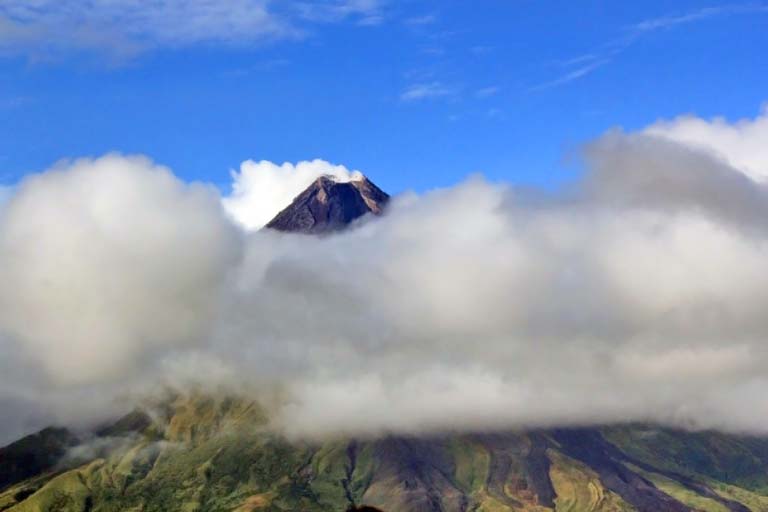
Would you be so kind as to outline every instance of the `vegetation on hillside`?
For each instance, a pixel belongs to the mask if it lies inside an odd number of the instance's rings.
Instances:
[[[265,413],[255,402],[239,399],[194,395],[176,396],[150,415],[137,411],[75,445],[73,435],[63,430],[47,430],[0,450],[0,511],[17,512],[292,511],[323,512],[351,510],[355,507],[374,507],[385,512],[458,511],[492,512],[525,511],[603,512],[689,510],[712,512],[768,510],[768,440],[711,433],[691,433],[639,426],[606,428],[411,437],[403,436],[366,440],[336,439],[321,443],[290,442],[268,429]]]

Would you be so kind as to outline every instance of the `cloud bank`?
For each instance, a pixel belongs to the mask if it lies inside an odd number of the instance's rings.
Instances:
[[[682,116],[670,121],[660,121],[646,129],[646,133],[666,138],[696,147],[698,149],[712,153],[729,164],[756,180],[763,181],[768,177],[768,147],[765,142],[768,138],[768,104],[755,119],[742,119],[732,124],[723,118],[715,118],[709,121],[690,115]]]
[[[659,124],[636,134],[613,130],[585,147],[586,175],[558,192],[532,191],[473,177],[451,188],[396,197],[385,215],[339,235],[321,238],[236,228],[231,217],[252,228],[263,225],[272,195],[283,196],[331,164],[315,162],[292,165],[247,162],[233,177],[235,184],[222,209],[212,188],[182,183],[167,170],[144,159],[114,155],[57,166],[22,182],[0,216],[0,360],[10,373],[0,372],[0,400],[29,421],[2,427],[17,430],[49,416],[65,421],[89,396],[91,407],[112,393],[145,390],[169,379],[280,390],[284,400],[271,412],[275,427],[293,436],[439,431],[644,421],[680,426],[766,433],[767,420],[768,306],[768,187],[735,162],[754,162],[750,144],[736,144],[729,159],[705,142],[654,134]],[[695,121],[753,136],[742,124]]]
[[[3,267],[0,277],[0,322],[5,332],[19,339],[57,385],[123,377],[156,348],[200,341],[208,332],[227,273],[238,259],[239,245],[237,230],[222,218],[218,196],[210,186],[181,184],[168,170],[141,158],[111,155],[95,160],[86,159],[64,164],[23,182],[5,208],[0,222],[0,251]]]

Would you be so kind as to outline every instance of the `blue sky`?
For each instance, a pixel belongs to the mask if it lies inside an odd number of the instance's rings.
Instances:
[[[553,186],[578,172],[573,157],[580,145],[616,125],[631,131],[683,113],[731,118],[754,117],[768,98],[768,3],[529,1],[334,0],[323,2],[232,0],[215,9],[202,0],[158,0],[149,8],[138,8],[133,0],[96,1],[90,10],[79,0],[4,0],[0,10],[0,184],[13,184],[28,172],[43,170],[62,157],[96,156],[111,151],[146,154],[187,180],[204,180],[228,187],[229,171],[248,158],[284,162],[320,158],[359,169],[388,191],[421,190],[452,184],[477,171],[494,180]]]

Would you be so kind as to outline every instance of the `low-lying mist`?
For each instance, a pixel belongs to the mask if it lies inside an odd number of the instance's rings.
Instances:
[[[208,386],[282,397],[271,412],[274,427],[292,436],[417,432],[648,421],[677,426],[766,433],[768,426],[768,188],[763,180],[768,171],[766,115],[734,125],[688,118],[659,123],[639,133],[610,132],[584,147],[585,175],[555,192],[520,188],[474,176],[451,188],[396,196],[383,217],[370,219],[341,234],[320,238],[257,230],[316,176],[327,172],[344,179],[352,173],[321,161],[281,166],[247,161],[234,176],[233,195],[223,198],[213,186],[186,183],[144,157],[108,156],[60,163],[17,184],[0,211],[0,442],[50,423],[87,424],[128,408],[133,401],[164,386]]]

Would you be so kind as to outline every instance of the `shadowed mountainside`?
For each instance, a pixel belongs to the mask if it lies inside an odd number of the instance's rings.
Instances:
[[[0,488],[6,487],[10,484],[35,476],[52,467],[63,457],[67,450],[78,442],[76,437],[64,428],[47,428],[39,432],[28,436],[4,448],[0,448]]]

